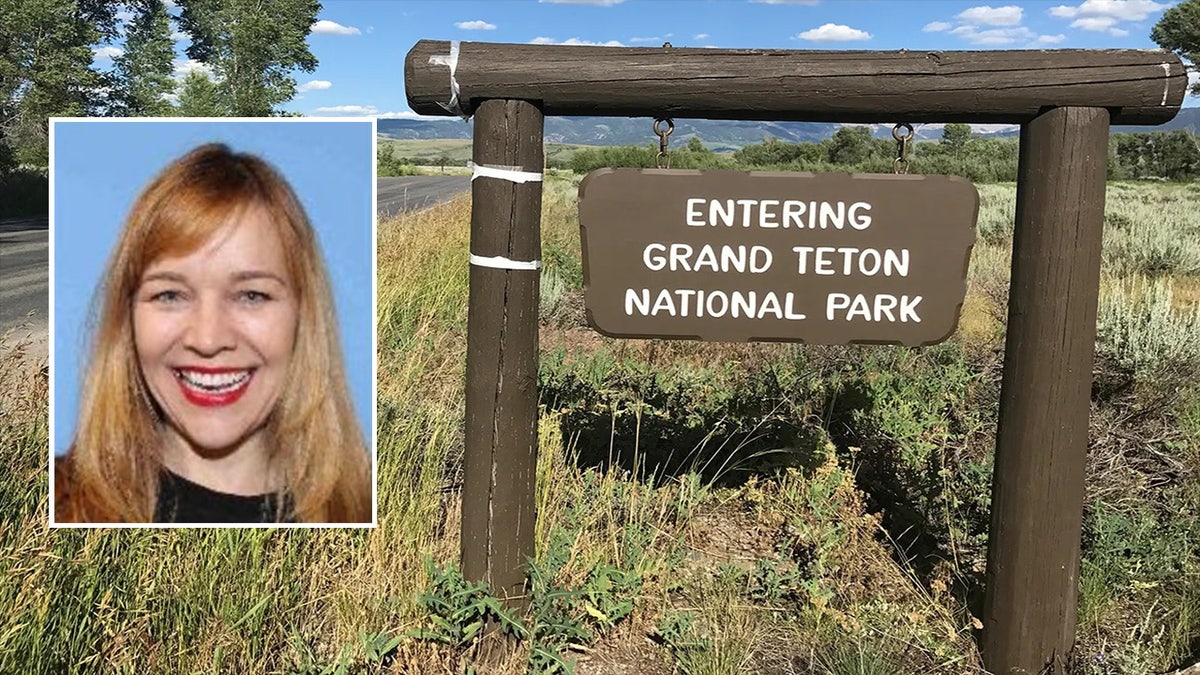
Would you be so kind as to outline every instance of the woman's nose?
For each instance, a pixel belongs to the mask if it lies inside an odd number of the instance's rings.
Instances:
[[[214,356],[222,351],[236,349],[236,332],[229,317],[219,301],[209,298],[199,301],[191,314],[187,337],[187,347],[202,356]]]

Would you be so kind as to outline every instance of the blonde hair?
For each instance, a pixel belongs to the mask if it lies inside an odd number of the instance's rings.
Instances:
[[[314,232],[298,199],[280,174],[258,156],[233,152],[223,144],[206,144],[170,163],[139,195],[127,219],[99,292],[101,307],[92,346],[92,356],[82,388],[77,432],[67,456],[56,465],[56,519],[61,522],[147,522],[153,519],[161,470],[161,416],[143,380],[134,343],[132,302],[146,268],[161,257],[186,255],[197,250],[249,208],[262,207],[279,237],[289,273],[297,289],[299,312],[293,356],[280,396],[265,426],[273,460],[281,467],[295,519],[301,522],[370,522],[370,460],[352,408],[341,356],[332,294]]]

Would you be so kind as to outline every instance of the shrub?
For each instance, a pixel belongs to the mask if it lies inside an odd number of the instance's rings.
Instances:
[[[1141,274],[1153,276],[1174,275],[1200,275],[1200,242],[1186,222],[1159,214],[1134,220],[1124,213],[1114,213],[1105,220],[1114,227],[1115,231],[1110,231],[1104,250],[1105,263],[1113,272],[1125,274]]]
[[[49,207],[49,187],[46,169],[19,168],[9,173],[0,172],[0,218],[22,217],[47,214]]]
[[[1096,352],[1097,359],[1131,373],[1135,381],[1162,383],[1193,378],[1200,370],[1200,305],[1179,311],[1174,307],[1172,281],[1134,278],[1111,283],[1107,293],[1101,295],[1098,310]]]

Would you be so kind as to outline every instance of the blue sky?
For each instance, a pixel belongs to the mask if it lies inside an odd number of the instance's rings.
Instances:
[[[295,73],[301,91],[286,109],[308,115],[371,115],[391,117],[412,116],[404,95],[403,60],[408,50],[420,39],[529,43],[533,42],[659,46],[667,40],[675,47],[805,49],[944,50],[1076,48],[1158,48],[1149,37],[1152,27],[1177,0],[1033,0],[985,3],[954,0],[446,0],[440,1],[326,0],[308,42],[320,65],[314,73]],[[178,72],[196,67],[183,58],[181,39]],[[105,55],[97,54],[97,65],[104,67]],[[1196,104],[1191,96],[1184,105]]]

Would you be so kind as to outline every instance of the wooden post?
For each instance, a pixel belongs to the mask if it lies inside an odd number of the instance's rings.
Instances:
[[[1021,127],[1012,276],[993,485],[982,650],[986,667],[996,675],[1015,673],[1034,675],[1063,673],[1074,643],[1085,469],[1104,211],[1109,113],[1103,108],[1059,107],[1045,112]]]
[[[501,260],[498,267],[470,264],[466,381],[466,417],[461,552],[464,575],[469,579],[487,582],[511,609],[524,606],[525,565],[534,552],[534,487],[537,449],[537,362],[539,270],[505,268]],[[540,261],[541,181],[521,183],[482,175],[472,182],[471,252],[474,257],[507,259],[516,263]],[[477,106],[474,124],[473,161],[480,166],[541,173],[543,166],[543,114],[535,104],[519,100],[488,100]]]

